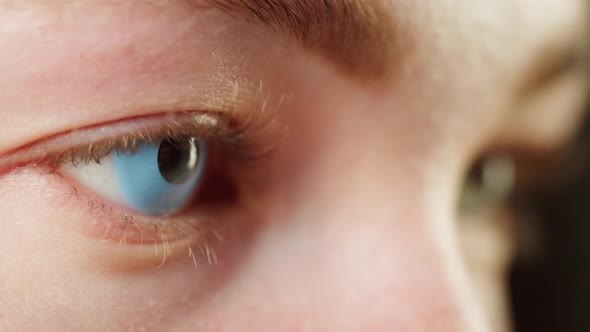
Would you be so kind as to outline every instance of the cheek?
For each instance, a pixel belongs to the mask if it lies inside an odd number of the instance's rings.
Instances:
[[[91,331],[148,330],[156,326],[173,326],[173,321],[185,315],[188,303],[199,303],[210,297],[232,272],[233,258],[221,252],[216,253],[220,258],[215,266],[200,258],[196,269],[194,260],[186,256],[188,252],[184,250],[182,255],[163,261],[163,249],[156,255],[152,246],[150,253],[134,251],[128,245],[93,239],[78,231],[80,223],[89,222],[89,215],[61,205],[64,200],[61,196],[71,194],[56,188],[53,175],[43,175],[35,171],[18,171],[0,177],[0,202],[3,228],[0,234],[0,317],[0,330],[29,330]]]

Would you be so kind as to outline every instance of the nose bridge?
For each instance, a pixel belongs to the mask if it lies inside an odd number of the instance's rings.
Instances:
[[[280,188],[272,194],[269,220],[273,221],[258,242],[255,254],[260,265],[254,265],[250,279],[260,286],[258,291],[268,293],[274,304],[272,315],[288,321],[290,327],[306,326],[308,331],[483,331],[466,293],[461,290],[466,279],[450,229],[452,212],[447,198],[435,196],[445,192],[429,173],[428,150],[418,149],[401,135],[383,135],[388,131],[370,131],[367,118],[353,123],[346,120],[333,124],[329,134],[324,134],[321,128],[309,130],[288,145],[294,150],[282,150],[285,162],[276,168],[293,170],[288,177],[279,174],[273,183]]]
[[[321,173],[314,175],[322,178],[321,185],[316,185],[314,190],[307,189],[299,194],[295,204],[282,215],[275,218],[282,221],[273,233],[276,238],[267,249],[274,251],[271,260],[276,268],[269,278],[274,284],[277,296],[289,297],[277,301],[287,307],[286,312],[316,312],[312,325],[321,331],[480,331],[472,327],[466,328],[469,319],[461,307],[462,299],[456,288],[458,271],[453,249],[447,246],[451,241],[443,241],[433,225],[451,222],[442,215],[436,220],[427,212],[432,209],[427,199],[428,186],[420,176],[410,176],[400,168],[385,171],[386,165],[370,159],[370,153],[340,165],[337,172],[326,166]]]
[[[292,326],[309,325],[309,331],[462,331],[467,321],[454,290],[446,262],[432,236],[419,225],[421,221],[400,215],[385,215],[374,212],[359,213],[354,210],[364,207],[360,203],[356,205],[340,205],[338,213],[328,213],[328,206],[324,211],[312,210],[305,215],[300,214],[297,220],[289,220],[287,226],[274,232],[275,239],[270,239],[264,251],[267,272],[264,285],[265,290],[271,290],[277,310],[276,316],[282,316],[288,321],[295,320]]]

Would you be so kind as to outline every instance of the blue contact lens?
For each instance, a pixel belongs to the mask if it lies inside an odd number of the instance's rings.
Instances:
[[[155,215],[161,215],[173,213],[184,207],[191,198],[202,177],[205,161],[206,145],[204,141],[196,138],[188,138],[178,141],[163,140],[157,144],[149,143],[139,143],[135,152],[115,150],[114,155],[114,167],[115,179],[118,190],[128,206],[133,209],[146,214]]]

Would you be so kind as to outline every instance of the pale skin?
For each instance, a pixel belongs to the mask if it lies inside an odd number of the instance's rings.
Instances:
[[[510,329],[509,309],[505,299],[505,276],[512,257],[509,212],[502,207],[478,214],[474,223],[461,219],[456,204],[465,175],[473,161],[497,145],[549,154],[568,142],[580,120],[587,86],[580,69],[561,72],[541,81],[534,78],[577,46],[586,32],[585,0],[500,0],[424,1],[382,0],[393,20],[405,21],[401,34],[408,46],[385,54],[383,71],[366,75],[346,69],[284,33],[207,6],[188,7],[179,1],[50,1],[0,1],[0,217],[0,330],[13,331],[498,331]],[[243,114],[264,108],[282,128],[273,153],[235,172],[264,174],[239,184],[242,198],[215,215],[231,229],[232,220],[240,219],[244,224],[211,246],[193,238],[142,243],[98,235],[94,227],[105,220],[87,206],[93,189],[73,185],[33,162],[32,147],[76,129],[111,125],[128,119],[186,111],[227,111],[230,107]],[[82,138],[88,142],[106,138],[104,132],[90,132]],[[72,147],[62,142],[61,151]]]

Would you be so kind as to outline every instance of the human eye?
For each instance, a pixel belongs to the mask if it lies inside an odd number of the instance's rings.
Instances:
[[[209,262],[217,260],[211,248],[223,241],[227,234],[236,234],[236,227],[244,227],[249,214],[246,207],[241,203],[240,183],[254,173],[255,165],[271,147],[260,139],[263,125],[257,126],[251,116],[245,125],[234,116],[215,112],[181,112],[128,119],[75,130],[35,144],[28,148],[24,158],[20,157],[18,164],[23,166],[31,165],[42,170],[43,176],[48,176],[51,187],[59,187],[64,192],[54,204],[79,211],[85,216],[78,226],[83,233],[104,243],[115,243],[120,251],[130,247],[147,248],[148,255],[154,256],[158,265],[177,252],[194,255],[201,251]]]
[[[175,213],[185,206],[200,183],[202,177],[207,155],[206,140],[200,137],[188,136],[174,138],[159,138],[155,140],[139,140],[135,143],[133,148],[117,145],[105,156],[97,162],[82,163],[75,165],[71,163],[61,168],[63,174],[116,205],[125,207],[135,212],[153,215],[167,215]]]

